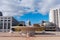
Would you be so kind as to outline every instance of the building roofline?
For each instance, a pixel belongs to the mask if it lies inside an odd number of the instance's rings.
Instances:
[[[53,10],[60,9],[60,8],[50,8],[50,10]]]

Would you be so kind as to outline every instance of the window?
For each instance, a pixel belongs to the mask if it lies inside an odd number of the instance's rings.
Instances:
[[[3,17],[0,18],[3,19]]]
[[[7,21],[6,19],[5,21]]]
[[[0,29],[4,28],[3,27],[3,23],[0,23]]]
[[[4,20],[5,24],[7,21],[8,20]]]
[[[3,21],[2,19],[1,21]]]
[[[10,29],[10,23],[8,23],[8,29]]]
[[[7,19],[7,17],[4,18]]]
[[[4,23],[4,29],[6,29],[7,25],[7,23]]]
[[[10,19],[10,18],[11,17],[7,18]]]
[[[8,21],[10,21],[9,19]]]

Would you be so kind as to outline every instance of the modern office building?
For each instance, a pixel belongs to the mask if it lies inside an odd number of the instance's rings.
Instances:
[[[12,17],[8,17],[0,16],[0,32],[6,32],[10,30],[12,26]]]
[[[54,8],[56,9],[51,9],[49,15],[49,21],[57,25],[55,26],[59,28],[60,28],[60,8]]]
[[[13,17],[12,18],[12,26],[19,26],[17,25],[21,22],[18,21]]]
[[[14,17],[10,16],[3,16],[2,12],[0,12],[0,32],[6,32],[10,31],[12,26],[17,26],[19,23]]]
[[[10,16],[11,17],[7,16],[0,16],[0,32],[9,32],[12,26],[16,26],[19,22],[17,20]]]

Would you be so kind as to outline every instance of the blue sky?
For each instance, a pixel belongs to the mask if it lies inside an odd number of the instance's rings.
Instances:
[[[25,21],[29,19],[32,23],[32,24],[35,23],[40,23],[41,20],[47,20],[48,22],[49,17],[48,16],[50,9],[55,8],[60,8],[60,0],[0,0],[0,10],[3,14],[3,16],[13,16],[19,21]]]
[[[39,23],[41,23],[42,19],[43,20],[49,21],[49,14],[48,13],[45,15],[43,15],[37,12],[38,13],[30,12],[29,13],[22,15],[24,16],[16,17],[15,15],[14,19],[15,18],[19,21],[25,21],[25,22],[29,20],[30,20],[32,24]]]

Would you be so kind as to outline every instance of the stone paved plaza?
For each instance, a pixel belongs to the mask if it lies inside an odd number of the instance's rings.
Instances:
[[[21,33],[16,32],[12,33],[0,32],[0,40],[60,40],[60,32],[52,32],[40,33],[37,34],[37,32],[34,37],[28,37],[24,36],[24,37],[19,34]]]

